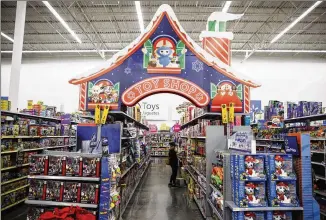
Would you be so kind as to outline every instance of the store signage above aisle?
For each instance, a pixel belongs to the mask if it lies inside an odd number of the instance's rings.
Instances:
[[[222,104],[234,103],[234,111],[240,113],[250,113],[250,88],[260,87],[259,84],[244,77],[241,73],[230,66],[230,41],[226,45],[224,38],[231,34],[223,29],[209,26],[212,22],[216,24],[222,19],[224,23],[228,20],[232,20],[239,17],[224,13],[215,14],[209,17],[208,28],[202,36],[203,40],[209,36],[209,40],[205,40],[204,48],[201,47],[190,38],[181,26],[172,9],[169,5],[161,5],[144,32],[132,43],[114,55],[105,64],[69,81],[71,84],[80,85],[80,95],[79,106],[80,110],[92,110],[98,104],[102,107],[109,103],[112,110],[120,109],[122,105],[131,106],[148,96],[159,93],[173,93],[184,97],[199,107],[211,106],[207,110],[220,112]],[[219,53],[227,53],[228,62],[221,60],[224,56],[220,56]]]
[[[232,135],[228,141],[228,149],[234,150],[236,151],[247,152],[252,154],[256,154],[256,143],[254,139],[253,141],[253,135],[251,131],[238,131]]]

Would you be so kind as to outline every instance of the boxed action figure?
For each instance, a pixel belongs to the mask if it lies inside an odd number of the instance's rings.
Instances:
[[[253,182],[253,181],[249,182],[245,181],[235,181],[236,183],[236,190],[240,193],[236,196],[235,200],[235,204],[241,207],[263,207],[267,206],[266,197],[265,181],[257,181]]]
[[[44,155],[31,155],[30,160],[30,174],[33,175],[47,175],[48,171],[48,156]]]
[[[299,205],[299,204],[296,192],[296,181],[291,180],[289,181],[272,181],[268,182],[268,195],[269,205],[275,207],[295,207]]]
[[[49,201],[58,201],[56,202],[62,201],[63,193],[63,182],[58,181],[54,181],[50,180],[51,181],[47,181],[46,190],[46,200]]]
[[[82,166],[83,161],[81,157],[78,156],[74,157],[70,156],[72,157],[66,157],[66,164],[64,168],[65,168],[64,173],[64,175],[69,176],[82,176],[82,170],[83,164]]]
[[[267,158],[268,162],[266,167],[268,174],[268,178],[271,180],[296,180],[296,175],[293,168],[293,160],[292,155],[288,154],[286,155],[268,155]]]
[[[263,155],[238,155],[238,170],[237,168],[238,173],[235,173],[236,178],[240,178],[240,180],[249,180],[247,181],[255,180],[259,180],[263,181],[267,179],[266,178],[264,166],[265,165],[264,160],[265,159]]]
[[[84,157],[83,160],[83,176],[86,177],[99,177],[100,175],[100,158],[94,158]]]
[[[99,186],[98,184],[88,183],[82,183],[81,190],[81,203],[94,204],[98,204],[99,192]]]
[[[55,175],[53,176],[59,175],[59,176],[63,175],[63,161],[67,158],[64,156],[49,156],[49,166],[48,175]]]
[[[28,199],[33,200],[43,200],[45,199],[44,186],[44,181],[42,180],[34,179],[30,179],[29,182],[30,186],[29,188]]]
[[[267,220],[292,220],[292,212],[288,211],[283,212],[279,211],[269,211],[271,212],[267,212]]]
[[[63,201],[66,202],[73,202],[75,203],[80,201],[80,183],[72,182],[65,182],[64,184],[63,197]]]

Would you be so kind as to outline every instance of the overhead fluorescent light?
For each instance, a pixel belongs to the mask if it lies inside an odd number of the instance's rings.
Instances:
[[[14,42],[14,39],[13,39],[7,35],[2,32],[1,31],[1,35],[7,39],[12,42]]]
[[[316,2],[301,15],[296,19],[288,26],[285,29],[272,39],[270,43],[272,44],[273,43],[279,39],[281,37],[293,27],[307,15],[313,10],[320,4],[322,3],[322,1],[318,1]]]
[[[225,14],[228,10],[232,2],[233,1],[226,1],[226,3],[225,3],[223,8],[222,11],[223,12],[225,12]]]
[[[140,1],[135,1],[136,10],[137,12],[138,20],[141,32],[142,34],[144,31],[144,27],[143,18],[141,10],[141,6]]]
[[[98,50],[100,51],[94,50],[37,50],[34,51],[30,50],[23,51],[22,53],[88,53],[107,52],[117,52],[121,50],[116,49],[112,49],[110,50]],[[268,50],[255,50],[256,53],[274,53],[272,52],[279,53],[326,53],[326,50],[274,50],[270,49]],[[233,49],[230,51],[235,52],[251,52],[251,50],[239,49]],[[12,51],[1,51],[1,53],[8,54],[10,54],[14,52]]]
[[[66,29],[75,39],[78,43],[82,43],[82,41],[80,39],[75,33],[62,18],[50,4],[48,1],[42,1],[44,4],[52,13],[60,22]]]

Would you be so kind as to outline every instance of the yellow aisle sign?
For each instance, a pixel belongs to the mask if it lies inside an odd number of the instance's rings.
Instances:
[[[100,106],[98,105],[96,105],[95,112],[95,124],[100,124],[101,120],[100,122]]]
[[[222,123],[228,123],[228,115],[227,111],[226,104],[222,104],[221,106],[222,112]]]
[[[102,113],[101,124],[105,124],[106,122],[107,116],[109,112],[109,107],[111,106],[107,105],[106,105]]]
[[[234,120],[234,103],[229,103],[229,122],[232,122],[233,124]]]

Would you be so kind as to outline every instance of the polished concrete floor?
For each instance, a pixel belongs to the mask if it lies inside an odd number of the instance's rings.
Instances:
[[[164,164],[164,159],[160,158],[153,158],[152,163],[130,202],[123,216],[122,215],[123,220],[201,220],[202,217],[195,203],[189,201],[186,188],[169,188],[168,184],[172,169]]]

